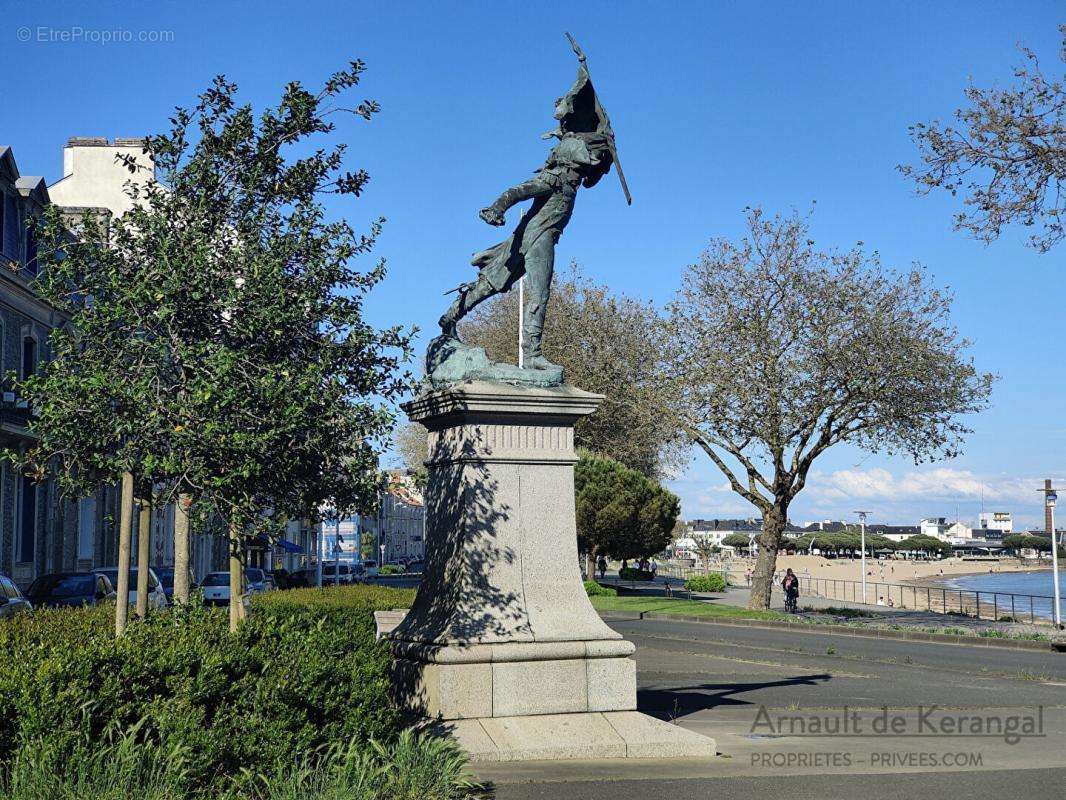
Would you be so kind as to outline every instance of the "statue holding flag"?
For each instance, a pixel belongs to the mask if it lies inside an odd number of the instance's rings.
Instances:
[[[618,160],[614,132],[592,84],[584,55],[577,43],[567,34],[579,61],[577,78],[567,93],[557,100],[554,116],[559,125],[542,137],[558,139],[547,159],[535,176],[504,191],[492,204],[480,210],[480,218],[490,225],[504,226],[506,212],[517,203],[533,200],[509,238],[474,255],[471,263],[480,269],[476,280],[453,289],[458,296],[439,321],[443,334],[431,343],[427,357],[427,372],[431,380],[445,381],[464,377],[513,378],[521,382],[561,383],[561,369],[547,360],[542,351],[542,337],[554,265],[554,249],[572,214],[579,187],[592,188],[615,165],[627,202],[632,202]],[[507,291],[522,277],[526,276],[522,342],[524,370],[511,371],[506,365],[491,364],[480,349],[465,346],[458,340],[457,323],[483,300]],[[542,373],[539,380],[524,374],[526,369]]]

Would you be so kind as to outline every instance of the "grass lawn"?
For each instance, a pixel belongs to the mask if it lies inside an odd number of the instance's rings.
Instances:
[[[607,596],[594,596],[589,599],[598,611],[652,612],[670,615],[728,618],[765,619],[773,620],[790,619],[788,615],[773,611],[756,611],[734,606],[722,605],[692,600],[626,596],[613,597]]]

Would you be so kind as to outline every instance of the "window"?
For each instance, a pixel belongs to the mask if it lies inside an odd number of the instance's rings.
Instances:
[[[36,233],[36,219],[31,219],[26,229],[25,265],[27,273],[34,276],[38,275],[38,263],[37,259],[38,253]]]
[[[31,335],[27,335],[23,337],[22,356],[22,378],[24,379],[29,377],[35,373],[37,362],[37,340]]]
[[[19,519],[16,559],[20,564],[34,561],[35,548],[37,515],[37,485],[32,479],[26,476],[21,476],[19,480]]]
[[[96,499],[92,497],[87,497],[80,500],[78,506],[78,560],[92,560],[94,551],[94,538],[96,518]]]

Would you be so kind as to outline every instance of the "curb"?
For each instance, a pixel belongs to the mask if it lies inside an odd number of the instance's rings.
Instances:
[[[795,632],[816,633],[863,638],[874,638],[976,646],[1056,652],[1062,647],[1054,642],[931,633],[927,632],[880,629],[859,629],[848,626],[831,624],[797,623],[785,621],[735,618],[713,618],[683,615],[673,615],[654,612],[608,612],[599,613],[602,619],[635,620],[645,619],[687,622],[742,627],[755,627],[779,629]]]

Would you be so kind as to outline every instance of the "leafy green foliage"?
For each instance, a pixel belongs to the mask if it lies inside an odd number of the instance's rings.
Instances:
[[[727,580],[723,574],[713,572],[706,575],[693,577],[686,580],[684,585],[686,589],[696,592],[715,593],[724,591],[727,586]]]
[[[268,771],[243,771],[227,780],[223,788],[207,790],[190,787],[187,749],[179,746],[167,749],[155,743],[138,740],[137,729],[112,739],[89,744],[79,743],[71,750],[62,749],[54,738],[39,740],[21,748],[7,776],[0,775],[0,800],[127,800],[138,797],[147,800],[459,800],[476,788],[468,773],[466,757],[452,740],[419,736],[408,728],[388,744],[377,741],[337,743],[320,752],[290,755],[271,765]]]
[[[380,567],[378,574],[384,576],[402,574],[403,570],[400,566],[392,564],[387,564]]]
[[[251,106],[238,104],[236,86],[219,76],[192,109],[176,109],[168,132],[147,138],[143,155],[126,163],[135,176],[151,168],[158,180],[129,184],[133,209],[117,219],[85,214],[72,240],[57,208],[49,209],[39,230],[40,293],[72,319],[53,336],[54,360],[17,388],[35,407],[34,443],[24,455],[8,454],[37,476],[50,471],[65,490],[77,496],[128,471],[167,500],[182,492],[197,500],[197,516],[219,515],[230,529],[246,529],[289,518],[319,519],[323,506],[345,513],[372,507],[377,496],[377,462],[394,420],[389,404],[407,389],[409,378],[399,367],[409,356],[409,333],[397,327],[377,331],[362,319],[366,297],[386,273],[381,262],[360,273],[351,262],[370,253],[381,222],[360,236],[344,221],[328,220],[321,198],[325,192],[359,195],[368,178],[364,172],[342,172],[344,145],[316,147],[313,138],[333,132],[343,93],[358,84],[365,66],[355,61],[314,93],[297,82],[288,84],[278,105],[255,115]],[[367,120],[378,110],[376,103],[365,101],[348,110]]]
[[[402,726],[400,712],[389,703],[387,671],[390,659],[386,646],[375,641],[374,610],[409,606],[413,593],[369,586],[271,593],[255,597],[256,615],[234,635],[227,634],[226,618],[219,612],[190,608],[164,611],[134,625],[117,641],[111,638],[108,609],[42,611],[0,621],[0,743],[0,770],[11,764],[18,749],[46,742],[57,751],[91,748],[115,729],[136,731],[137,740],[185,752],[184,773],[191,787],[219,787],[240,770],[269,771],[275,764],[338,742],[392,741]]]
[[[1015,552],[1025,549],[1029,549],[1044,553],[1050,553],[1051,549],[1051,537],[1028,534],[1016,534],[1004,538],[1004,546]],[[1059,544],[1058,549],[1058,556],[1062,558],[1066,557],[1066,548]]]
[[[931,553],[936,553],[942,555],[950,555],[952,551],[950,543],[942,541],[932,536],[918,534],[903,540],[895,545],[898,550],[903,551],[915,551]]]
[[[653,575],[650,571],[629,567],[619,569],[619,577],[621,580],[634,581],[649,581],[653,580]]]
[[[663,550],[672,541],[672,531],[680,511],[680,503],[677,497],[641,473],[606,457],[583,453],[575,468],[576,515],[579,546],[583,551],[606,555],[614,559],[631,559],[651,556]]]
[[[588,596],[617,596],[617,590],[612,587],[606,586],[592,580],[585,580],[584,587]]]
[[[728,546],[740,549],[746,549],[749,545],[749,537],[742,533],[735,533],[727,536],[722,539],[722,544]]]

